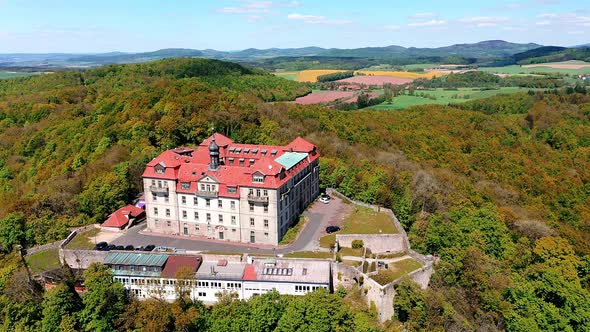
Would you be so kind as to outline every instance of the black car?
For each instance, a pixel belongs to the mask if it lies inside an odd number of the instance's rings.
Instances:
[[[116,249],[116,245],[112,244],[109,244],[106,248],[102,249],[105,251],[109,251],[114,250]]]
[[[328,234],[336,232],[340,230],[340,227],[336,226],[329,226],[327,227],[326,228],[326,233],[328,233]]]
[[[96,250],[102,251],[103,250],[108,246],[108,243],[106,242],[100,242],[96,244],[94,248]]]
[[[143,251],[153,251],[155,249],[155,245],[147,245],[144,249],[143,247]]]
[[[117,245],[115,249],[116,250],[124,250],[124,246],[122,245]]]
[[[128,245],[126,246],[125,246],[124,250],[131,251],[135,250],[135,247],[132,245]]]

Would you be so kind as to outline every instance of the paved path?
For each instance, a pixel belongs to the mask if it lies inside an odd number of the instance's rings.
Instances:
[[[329,204],[323,204],[317,201],[302,214],[309,219],[296,241],[290,245],[286,246],[274,246],[231,242],[196,238],[188,238],[183,236],[158,234],[144,232],[146,224],[139,225],[128,230],[118,238],[112,241],[113,244],[120,245],[126,245],[131,244],[135,246],[145,246],[149,244],[193,251],[211,251],[243,253],[270,254],[281,254],[298,251],[326,250],[319,248],[319,237],[325,234],[325,228],[329,225],[341,225],[343,220],[347,215],[351,208],[337,197],[333,197]]]

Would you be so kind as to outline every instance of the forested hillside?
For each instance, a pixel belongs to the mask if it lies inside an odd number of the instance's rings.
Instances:
[[[74,72],[0,81],[0,240],[5,251],[17,244],[30,246],[55,240],[67,234],[67,227],[101,221],[108,213],[140,192],[140,176],[146,162],[166,148],[199,143],[214,129],[244,143],[286,143],[299,134],[317,144],[321,152],[321,185],[335,187],[352,198],[393,208],[410,235],[412,246],[420,252],[437,255],[441,260],[428,291],[419,290],[411,283],[400,284],[396,301],[396,318],[410,330],[492,330],[539,331],[562,330],[586,331],[590,328],[590,98],[584,91],[519,94],[469,102],[456,107],[424,106],[395,112],[341,111],[313,106],[263,102],[292,99],[309,88],[236,65],[213,61],[183,59],[160,61],[141,65],[111,66],[85,72]],[[9,281],[20,271],[13,255],[5,254],[0,272],[0,308],[8,329],[41,318],[34,313],[42,299],[16,297]],[[212,317],[220,318],[249,313],[245,304],[229,305]],[[276,305],[292,313],[313,312],[301,303],[285,304]],[[324,330],[369,330],[335,322]],[[127,306],[116,314],[146,310]],[[77,324],[87,324],[93,317],[81,315]],[[169,309],[187,313],[193,305]],[[126,322],[128,329],[138,328],[137,322]],[[334,318],[348,313],[326,313]],[[339,305],[329,298],[330,308]]]

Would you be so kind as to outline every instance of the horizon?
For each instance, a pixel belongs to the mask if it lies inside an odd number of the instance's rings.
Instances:
[[[138,53],[171,48],[180,48],[201,50],[208,49],[230,52],[253,48],[259,49],[316,47],[344,49],[398,45],[403,47],[432,48],[491,40],[507,40],[511,42],[570,47],[588,43],[587,37],[590,33],[590,11],[581,0],[538,0],[500,1],[492,5],[484,3],[465,3],[456,0],[448,1],[443,7],[435,0],[400,5],[381,0],[362,6],[356,3],[296,1],[264,1],[242,0],[207,1],[193,3],[177,0],[165,3],[131,1],[122,4],[111,0],[98,3],[79,3],[68,0],[56,2],[44,0],[36,2],[28,1],[18,3],[0,0],[0,10],[7,14],[0,23],[0,54],[30,54],[65,53],[88,54],[115,52]]]

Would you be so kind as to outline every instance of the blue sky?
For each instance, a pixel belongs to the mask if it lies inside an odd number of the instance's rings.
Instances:
[[[394,0],[282,1],[221,0],[217,1],[193,0],[144,1],[122,0],[84,1],[54,0],[18,1],[0,0],[0,53],[31,52],[77,52],[146,51],[174,47],[201,49],[236,50],[248,48],[295,47],[313,46],[346,48],[394,45],[422,47],[434,47],[492,39],[566,46],[590,43],[590,2],[579,0],[527,0],[473,1],[439,0],[402,1]]]

